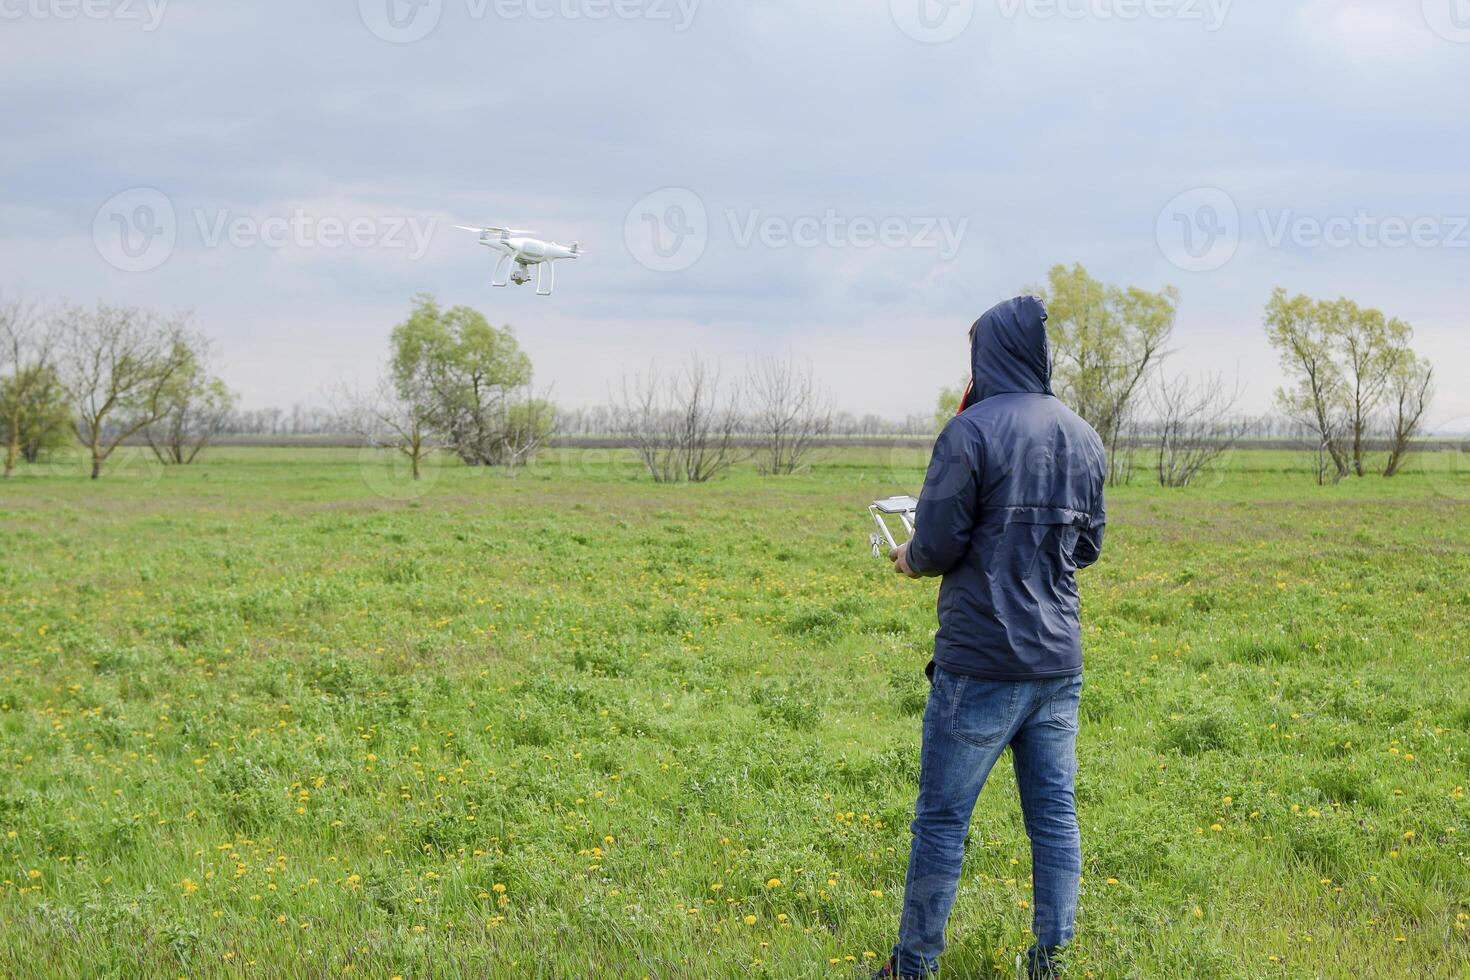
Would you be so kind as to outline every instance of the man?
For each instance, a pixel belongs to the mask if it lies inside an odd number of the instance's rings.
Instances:
[[[899,937],[891,958],[875,977],[927,977],[935,975],[960,875],[969,822],[978,794],[1004,748],[1011,747],[1033,862],[1035,940],[1024,963],[1029,978],[1054,978],[1057,955],[1072,937],[1082,860],[1073,785],[1082,663],[1076,570],[1098,560],[1103,539],[1105,456],[1096,431],[1053,396],[1044,304],[1036,297],[1020,297],[989,309],[971,329],[972,380],[955,419],[946,426],[936,443],[917,511],[914,539],[889,553],[897,571],[910,577],[943,576],[938,603],[939,628],[928,673],[932,683],[922,727],[921,774]]]

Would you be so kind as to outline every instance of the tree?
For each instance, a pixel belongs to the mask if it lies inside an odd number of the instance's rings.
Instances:
[[[1290,383],[1277,392],[1277,401],[1286,414],[1312,431],[1318,444],[1318,483],[1335,482],[1350,474],[1365,475],[1373,430],[1386,428],[1389,433],[1389,476],[1398,468],[1420,424],[1432,392],[1432,369],[1411,351],[1412,327],[1400,320],[1387,318],[1380,310],[1360,307],[1351,300],[1318,301],[1304,295],[1292,297],[1278,287],[1267,304],[1265,320],[1269,340],[1278,352]],[[1386,423],[1379,418],[1386,402],[1391,417]]]
[[[1318,303],[1318,315],[1324,320],[1324,331],[1335,341],[1343,366],[1347,416],[1347,440],[1353,472],[1360,477],[1364,475],[1368,436],[1373,423],[1373,415],[1385,397],[1396,365],[1405,352],[1412,330],[1406,323],[1396,319],[1391,320],[1378,310],[1361,308],[1350,300]]]
[[[1093,279],[1079,263],[1069,269],[1061,264],[1050,269],[1047,287],[1036,290],[1048,308],[1048,333],[1051,346],[1054,388],[1102,437],[1110,460],[1109,483],[1125,482],[1129,469],[1129,456],[1121,451],[1139,395],[1151,373],[1167,353],[1165,348],[1175,324],[1180,293],[1173,286],[1154,293],[1136,287],[1118,288]]]
[[[738,437],[743,425],[739,389],[729,390],[722,399],[720,372],[696,358],[689,361],[678,375],[665,379],[653,368],[647,375],[624,379],[622,401],[618,408],[618,432],[627,439],[656,482],[706,482],[736,463],[742,456]]]
[[[513,470],[534,458],[546,441],[556,430],[556,407],[548,398],[533,396],[528,389],[523,389],[502,400],[499,409],[501,413],[497,426],[501,434],[500,460],[502,464]]]
[[[681,473],[678,438],[673,422],[675,415],[667,384],[652,367],[647,375],[635,375],[631,380],[624,376],[620,403],[616,409],[616,432],[627,439],[638,457],[656,483],[673,483],[680,479]]]
[[[53,366],[34,366],[0,382],[0,408],[6,445],[5,478],[9,477],[19,460],[34,464],[45,454],[58,450],[69,443],[72,437],[72,415],[68,400]]]
[[[423,463],[442,446],[440,436],[434,426],[434,409],[429,398],[423,393],[416,397],[411,389],[408,397],[401,391],[390,372],[384,372],[372,390],[364,392],[344,388],[338,399],[344,407],[346,425],[363,439],[365,446],[392,448],[408,459],[412,480],[417,481],[421,479]]]
[[[731,388],[722,402],[720,371],[695,358],[674,382],[673,391],[676,408],[675,424],[686,480],[697,483],[706,482],[735,464],[743,455],[738,446],[738,438],[743,422],[739,388]]]
[[[1317,442],[1317,478],[1319,483],[1336,482],[1349,473],[1343,438],[1347,430],[1345,384],[1342,372],[1333,355],[1334,338],[1318,313],[1317,304],[1307,296],[1288,297],[1286,290],[1277,287],[1268,303],[1265,319],[1269,341],[1278,351],[1283,369],[1292,382],[1276,392],[1276,401],[1285,414],[1311,431]]]
[[[447,445],[469,465],[497,465],[506,461],[510,446],[504,426],[512,417],[510,399],[532,382],[531,360],[519,349],[512,330],[492,327],[482,314],[465,306],[442,310],[431,295],[420,294],[410,318],[393,330],[390,376],[399,399],[421,405],[429,412],[428,422],[444,436]]]
[[[73,425],[75,435],[90,452],[92,479],[99,478],[104,463],[121,444],[161,418],[167,407],[167,396],[174,380],[193,358],[196,341],[189,335],[184,317],[167,318],[143,308],[98,306],[92,313],[71,307],[62,313],[60,331],[60,374],[74,410]]]
[[[1241,394],[1240,385],[1226,390],[1221,377],[1213,376],[1194,381],[1184,375],[1172,380],[1161,381],[1150,393],[1149,402],[1155,415],[1157,456],[1156,473],[1161,487],[1187,487],[1200,473],[1231,450],[1244,435],[1250,422],[1232,414]]]
[[[21,457],[33,461],[42,450],[54,447],[62,440],[69,415],[53,362],[55,342],[54,331],[38,317],[35,308],[18,300],[0,299],[0,372],[0,423],[3,427],[5,440],[4,478],[9,479]]]
[[[938,395],[934,419],[936,431],[940,431],[957,415],[962,400],[970,382],[970,378],[966,377],[961,379],[955,387],[942,387]]]
[[[191,464],[219,432],[235,408],[236,396],[220,378],[213,376],[210,370],[210,347],[202,338],[188,338],[188,358],[175,373],[160,397],[161,415],[143,430],[147,442],[161,464]]]
[[[1410,353],[1397,358],[1390,374],[1388,385],[1389,413],[1387,419],[1387,431],[1389,454],[1382,475],[1391,478],[1397,474],[1423,424],[1423,420],[1433,396],[1433,369],[1429,362]]]
[[[832,432],[833,412],[830,398],[816,383],[810,363],[802,367],[793,361],[768,357],[758,361],[750,368],[748,384],[752,402],[751,428],[759,447],[758,468],[763,475],[792,475],[804,466],[818,439]]]

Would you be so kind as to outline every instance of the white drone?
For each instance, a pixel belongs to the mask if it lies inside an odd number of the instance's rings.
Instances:
[[[511,283],[521,285],[531,280],[529,266],[537,265],[537,283],[536,294],[542,296],[550,295],[554,287],[554,270],[552,264],[555,260],[580,257],[583,253],[580,243],[575,242],[568,246],[527,237],[533,232],[495,226],[483,227],[454,226],[459,229],[479,234],[479,244],[491,248],[500,253],[491,282],[491,286],[504,287]],[[513,260],[516,268],[509,270]]]

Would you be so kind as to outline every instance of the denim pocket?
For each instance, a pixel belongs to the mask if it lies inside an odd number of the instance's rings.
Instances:
[[[951,733],[954,737],[977,747],[989,747],[1009,737],[1015,715],[1020,689],[1019,683],[996,681],[960,675],[957,680],[951,703]]]
[[[1058,685],[1048,702],[1048,724],[1067,731],[1077,731],[1082,680],[1079,675],[1067,679]]]

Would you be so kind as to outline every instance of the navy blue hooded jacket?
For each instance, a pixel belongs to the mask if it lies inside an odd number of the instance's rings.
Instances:
[[[942,577],[934,661],[952,672],[999,680],[1054,678],[1080,673],[1082,661],[1076,570],[1096,562],[1101,551],[1105,519],[1104,500],[1105,454],[1098,433],[1052,394],[1045,307],[1036,297],[1021,297],[997,305],[976,321],[972,341],[972,384],[958,416],[945,427],[935,446],[916,516],[916,530],[906,558],[914,573]]]

